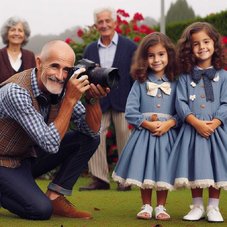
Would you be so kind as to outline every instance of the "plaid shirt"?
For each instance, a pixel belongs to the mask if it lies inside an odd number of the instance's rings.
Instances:
[[[56,153],[58,150],[61,142],[59,133],[55,126],[53,122],[47,125],[44,120],[44,116],[36,110],[32,104],[32,101],[29,92],[25,89],[14,83],[10,83],[0,88],[0,118],[11,118],[17,121],[23,128],[31,137],[36,144],[46,151],[52,153]],[[95,133],[90,129],[85,120],[85,108],[80,101],[79,101],[74,108],[72,119],[76,126],[76,130],[80,131],[85,134],[89,135],[93,137],[97,136],[97,133]],[[31,75],[31,82],[33,93],[36,98],[38,96],[42,93],[39,88],[35,72],[35,68]]]

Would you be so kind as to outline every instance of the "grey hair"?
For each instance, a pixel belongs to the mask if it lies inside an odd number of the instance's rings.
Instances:
[[[106,12],[106,11],[111,13],[111,16],[114,21],[118,20],[117,19],[117,14],[116,10],[110,7],[107,7],[103,8],[99,8],[95,10],[93,14],[94,18],[94,22],[96,25],[97,21],[97,16],[99,13]]]
[[[31,33],[31,31],[28,23],[25,19],[17,17],[11,17],[7,19],[7,20],[3,25],[1,29],[1,35],[3,43],[7,45],[9,44],[8,36],[8,32],[10,28],[18,24],[18,23],[22,23],[24,29],[25,37],[23,42],[22,45],[23,47],[28,41],[29,37]]]

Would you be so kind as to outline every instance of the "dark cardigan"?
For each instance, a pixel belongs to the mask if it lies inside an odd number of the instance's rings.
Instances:
[[[9,60],[7,52],[7,47],[3,47],[5,48],[0,49],[0,83],[4,81],[16,73],[17,73],[12,67]],[[22,65],[19,70],[18,72],[20,72],[24,70],[36,67],[35,58],[35,57],[34,53],[30,51],[25,49],[21,49],[22,53]]]
[[[110,109],[112,109],[118,112],[125,112],[125,108],[128,95],[130,91],[133,81],[129,73],[130,71],[131,62],[133,54],[137,47],[136,44],[127,38],[123,37],[124,36],[119,35],[119,39],[118,41],[117,48],[112,67],[115,67],[119,69],[120,81],[118,87],[116,88],[111,89],[110,93],[105,97],[101,99],[100,103],[102,110],[103,113],[109,110]],[[96,41],[87,46],[87,47],[84,52],[84,57],[97,63],[100,64],[100,60],[98,50],[98,42]]]

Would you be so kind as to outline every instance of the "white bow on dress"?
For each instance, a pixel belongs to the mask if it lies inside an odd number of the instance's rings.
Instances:
[[[171,91],[171,87],[169,82],[163,82],[162,84],[158,84],[151,82],[147,82],[147,94],[152,96],[156,96],[159,88],[160,89],[161,89],[165,94],[170,95]]]

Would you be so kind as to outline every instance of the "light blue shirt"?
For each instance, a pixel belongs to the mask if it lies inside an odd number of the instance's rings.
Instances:
[[[110,44],[107,46],[106,46],[101,42],[101,38],[99,38],[98,43],[98,48],[100,60],[100,66],[105,68],[109,68],[112,67],[114,59],[115,54],[116,52],[118,40],[118,35],[116,31],[115,33]]]

